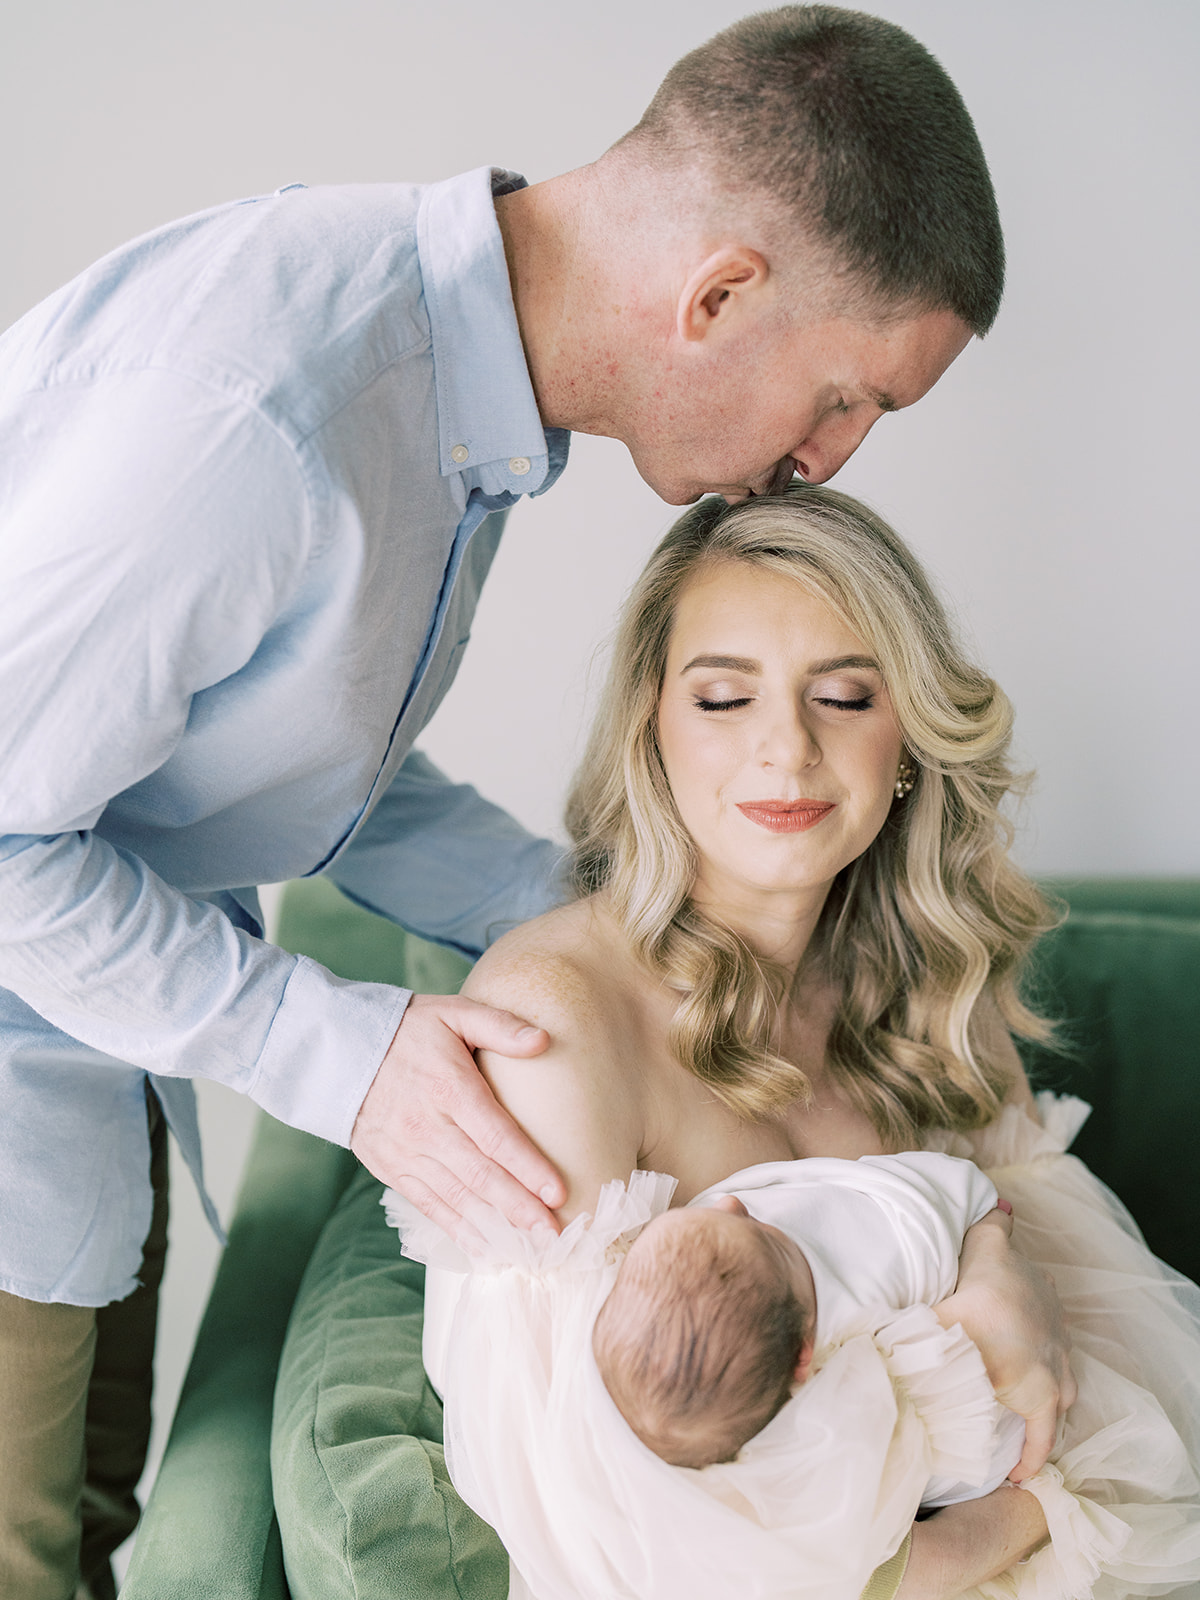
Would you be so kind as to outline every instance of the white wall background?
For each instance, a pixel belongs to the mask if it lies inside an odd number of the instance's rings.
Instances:
[[[1200,874],[1200,750],[1195,709],[1200,672],[1200,541],[1193,476],[1200,376],[1198,118],[1200,3],[1184,0],[874,0],[874,9],[912,29],[948,66],[974,114],[995,178],[1010,249],[1010,288],[999,323],[914,411],[883,421],[837,482],[880,507],[915,544],[958,604],[969,635],[1017,703],[1020,755],[1040,773],[1019,846],[1030,868],[1057,873]],[[9,0],[0,32],[0,325],[122,239],[209,203],[287,183],[439,178],[489,161],[538,179],[591,159],[636,119],[670,61],[743,11],[737,0],[504,0],[36,0],[19,8]],[[456,777],[468,776],[533,828],[552,831],[585,716],[589,664],[622,595],[669,516],[614,442],[579,438],[569,472],[551,495],[513,514],[458,682],[428,734],[425,747]],[[213,1259],[185,1185],[179,1184],[160,1376],[165,1410],[179,1377]],[[227,1211],[249,1121],[235,1096],[203,1094],[217,1193]]]

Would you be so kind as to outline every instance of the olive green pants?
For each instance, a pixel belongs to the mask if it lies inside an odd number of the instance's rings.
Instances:
[[[7,1600],[111,1600],[115,1593],[109,1558],[136,1526],[139,1510],[134,1493],[144,1462],[150,1433],[152,1370],[159,1288],[165,1259],[167,1224],[167,1130],[157,1099],[147,1090],[154,1206],[136,1290],[125,1300],[98,1308],[28,1301],[0,1291],[0,1594]]]

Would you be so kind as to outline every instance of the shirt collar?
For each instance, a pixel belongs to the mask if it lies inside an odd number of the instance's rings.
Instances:
[[[418,252],[431,335],[437,397],[440,468],[443,475],[460,474],[468,494],[474,489],[501,505],[549,489],[565,465],[570,434],[564,430],[542,427],[518,328],[505,255],[494,206],[495,197],[527,186],[524,177],[501,169],[486,167],[425,188],[418,214]]]

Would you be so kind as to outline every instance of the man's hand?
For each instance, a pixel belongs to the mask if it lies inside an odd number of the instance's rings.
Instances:
[[[535,1057],[547,1048],[550,1036],[511,1014],[459,996],[414,996],[358,1113],[351,1137],[351,1150],[374,1175],[397,1190],[452,1237],[459,1238],[465,1216],[481,1205],[493,1207],[520,1228],[546,1225],[559,1230],[552,1211],[566,1202],[563,1179],[497,1102],[470,1054],[481,1047],[510,1057]]]
[[[933,1309],[944,1326],[960,1324],[979,1348],[998,1400],[1027,1420],[1024,1452],[1009,1477],[1017,1484],[1041,1469],[1054,1445],[1058,1418],[1075,1400],[1076,1386],[1068,1361],[1069,1341],[1056,1292],[1049,1276],[1011,1245],[1012,1216],[997,1207],[966,1232],[955,1294]]]

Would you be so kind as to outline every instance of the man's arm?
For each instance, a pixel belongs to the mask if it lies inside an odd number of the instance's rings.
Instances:
[[[510,1057],[514,1074],[532,1073],[524,1059],[542,1053],[549,1036],[520,1016],[464,997],[418,996],[409,1006],[356,1120],[350,1146],[367,1168],[399,1190],[453,1234],[460,1216],[479,1202],[494,1206],[520,1227],[558,1226],[552,1214],[567,1197],[561,1177],[549,1160],[497,1101],[474,1063],[473,1049]],[[513,925],[531,919],[563,899],[561,847],[533,836],[469,785],[454,783],[420,752],[412,751],[364,825],[327,874],[354,900],[425,937],[475,958]]]
[[[193,900],[92,831],[111,800],[159,769],[177,748],[199,692],[233,676],[250,661],[294,593],[307,564],[311,528],[306,488],[291,449],[258,413],[193,380],[154,368],[35,389],[0,415],[4,484],[0,629],[0,982],[51,1023],[99,1051],[159,1073],[213,1077],[251,1095],[282,1119],[344,1143],[364,1093],[401,1016],[406,996],[383,985],[350,985],[235,928],[219,909]],[[180,807],[204,804],[200,794],[180,796]]]
[[[60,1030],[105,1054],[165,1076],[210,1077],[248,1095],[279,1119],[345,1145],[356,1112],[402,1015],[408,995],[386,984],[347,984],[306,958],[292,956],[236,928],[218,908],[192,900],[163,882],[139,859],[86,832],[0,838],[0,982]]]
[[[472,786],[452,782],[421,751],[412,751],[345,852],[334,861],[327,874],[351,899],[424,937],[475,959],[507,930],[544,912],[565,899],[563,848],[529,833],[499,807],[483,799]]]

